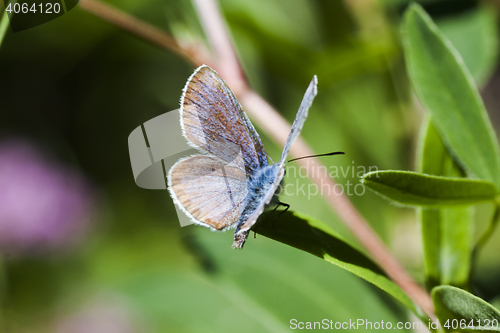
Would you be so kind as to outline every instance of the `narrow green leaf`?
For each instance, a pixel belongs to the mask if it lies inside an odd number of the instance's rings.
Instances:
[[[442,235],[441,230],[441,215],[439,209],[423,209],[421,208],[417,210],[417,217],[420,223],[423,251],[424,266],[426,281],[426,286],[429,290],[436,286],[441,285],[442,276],[441,269],[441,239]]]
[[[468,173],[484,180],[492,182],[498,189],[500,185],[500,170],[499,149],[495,135],[484,106],[473,80],[457,51],[438,29],[431,19],[418,4],[412,4],[405,14],[403,37],[406,59],[409,75],[418,97],[425,108],[433,117],[433,122],[446,145]]]
[[[467,289],[471,266],[471,256],[473,245],[474,226],[473,222],[473,207],[458,207],[456,208],[426,209],[419,209],[418,214],[421,226],[425,269],[427,284],[429,290],[438,285],[451,285]],[[420,135],[418,154],[418,171],[423,173],[441,176],[452,176],[459,177],[464,174],[447,151],[429,118],[423,123]]]
[[[442,176],[464,177],[464,174],[461,168],[457,165],[452,157],[448,152],[442,141],[440,136],[433,124],[431,117],[429,115],[422,123],[417,152],[417,170],[421,173]]]
[[[491,305],[495,307],[498,310],[500,310],[500,298],[498,295],[491,303]]]
[[[495,186],[491,183],[486,181],[460,178],[442,177],[429,175],[406,171],[388,171],[377,171],[368,173],[363,176],[362,181],[368,188],[389,199],[405,205],[432,207],[444,207],[458,205],[470,205],[495,200],[496,192]]]
[[[230,246],[233,236],[231,232],[213,234],[210,230],[193,226],[181,230],[189,241],[190,252],[196,256],[206,268],[208,262],[214,269],[210,272],[214,281],[224,280],[233,283],[234,287],[239,289],[239,294],[246,294],[248,299],[259,306],[260,310],[275,318],[289,328],[289,320],[300,314],[298,320],[317,321],[327,318],[334,322],[352,318],[363,318],[368,321],[404,321],[406,311],[394,311],[395,307],[401,309],[397,300],[379,298],[380,291],[341,268],[314,257],[307,253],[260,235],[252,236],[247,242],[243,251],[231,251]],[[278,229],[287,228],[288,222],[282,215],[273,225]],[[269,223],[271,228],[278,211],[270,215],[264,213],[262,223]],[[258,222],[257,233],[265,227]],[[235,304],[245,300],[235,299]],[[239,305],[246,311],[246,305]],[[256,316],[261,316],[253,310]],[[358,304],[363,304],[362,309]]]
[[[480,3],[479,6],[452,16],[447,16],[436,21],[437,26],[450,41],[460,54],[475,81],[480,87],[486,83],[496,67],[498,56],[499,39],[497,25],[497,19],[495,10],[489,5],[485,3]]]
[[[452,331],[491,331],[500,332],[500,312],[491,305],[483,300],[461,289],[450,286],[440,286],[433,289],[432,296],[434,303],[437,316],[443,327],[448,323],[451,327],[445,329]]]
[[[1,46],[5,35],[9,25],[9,20],[7,11],[4,11],[1,17],[0,22],[0,46]]]
[[[351,245],[338,234],[321,222],[312,218],[303,215],[296,212],[286,212],[275,224],[271,223],[258,223],[254,228],[255,232],[272,239],[310,253],[350,272],[358,276],[371,283],[390,294],[418,316],[423,319],[424,316],[405,293],[391,280],[382,272],[380,268],[361,252]],[[269,220],[264,217],[262,221]]]
[[[495,231],[498,226],[500,218],[500,203],[497,202],[491,219],[488,224],[486,229],[481,236],[473,249],[472,257],[473,267],[474,265],[474,261],[477,261],[478,255],[484,247],[488,241],[493,235]]]

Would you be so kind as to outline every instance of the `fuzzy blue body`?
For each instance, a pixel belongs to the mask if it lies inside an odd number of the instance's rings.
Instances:
[[[249,215],[251,215],[262,201],[266,199],[266,195],[271,191],[273,192],[272,198],[266,206],[271,202],[278,202],[276,192],[279,192],[280,186],[279,186],[274,190],[276,180],[280,173],[280,169],[278,165],[274,164],[275,165],[268,165],[258,170],[248,181],[248,190],[246,207],[241,216],[236,227],[236,232],[247,220]]]

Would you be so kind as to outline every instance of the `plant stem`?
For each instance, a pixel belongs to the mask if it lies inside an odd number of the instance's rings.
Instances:
[[[478,241],[475,248],[474,252],[479,251],[481,247],[485,246],[484,245],[488,240],[494,232],[498,223],[500,215],[500,203],[497,203],[495,207],[494,213],[490,222],[487,228],[481,237]]]
[[[232,89],[251,117],[267,134],[280,144],[284,145],[291,127],[284,118],[258,94],[248,87],[245,78],[216,2],[212,0],[194,0],[195,6],[208,38],[214,48],[217,59],[213,62],[195,50],[189,50],[179,44],[173,37],[162,31],[130,16],[110,6],[94,0],[80,0],[82,8],[103,19],[120,27],[125,30],[158,46],[174,52],[197,66],[207,64],[216,69]],[[404,267],[389,250],[345,195],[337,195],[329,193],[325,196],[329,204],[374,260],[384,271],[423,311],[426,315],[435,321],[434,308],[430,295],[407,273]],[[321,187],[324,183],[332,189],[336,185],[335,181],[322,171],[326,170],[316,157],[308,161],[304,160],[296,161],[301,165],[306,166],[312,174],[311,180]],[[315,154],[300,136],[291,147],[290,154],[293,158]]]
[[[110,23],[134,35],[155,45],[172,52],[187,60],[197,67],[202,60],[197,55],[196,51],[180,45],[176,39],[161,30],[138,19],[103,2],[91,0],[86,0],[82,1],[79,1],[81,8]],[[210,63],[209,59],[203,59],[203,61]]]
[[[500,219],[500,202],[497,201],[495,206],[493,215],[491,220],[487,228],[482,235],[474,247],[471,256],[472,260],[470,275],[469,279],[469,283],[472,283],[474,271],[473,267],[477,265],[477,259],[479,254],[481,250],[493,234],[497,226]]]
[[[192,0],[207,37],[211,44],[215,53],[218,72],[228,82],[230,82],[234,85],[230,85],[235,94],[238,95],[237,91],[248,90],[248,88],[242,67],[235,51],[234,45],[231,40],[229,32],[225,26],[225,22],[221,15],[217,2],[210,0]]]

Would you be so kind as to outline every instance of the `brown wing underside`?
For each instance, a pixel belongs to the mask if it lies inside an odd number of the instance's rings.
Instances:
[[[203,65],[190,78],[185,88],[181,102],[181,121],[185,136],[193,144],[202,150],[220,158],[224,161],[230,162],[241,153],[247,173],[251,174],[258,168],[267,165],[267,158],[263,146],[257,133],[245,114],[235,96],[226,84],[213,69]]]

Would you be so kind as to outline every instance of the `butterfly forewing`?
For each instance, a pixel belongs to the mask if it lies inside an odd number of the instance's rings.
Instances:
[[[181,123],[185,136],[195,147],[218,157],[224,161],[230,162],[241,153],[245,164],[245,168],[248,174],[252,174],[257,169],[268,164],[266,155],[263,146],[257,133],[245,114],[235,96],[226,84],[213,69],[207,66],[200,66],[190,78],[187,83],[181,100]]]
[[[283,167],[287,155],[292,145],[295,140],[299,135],[302,129],[304,123],[307,117],[309,108],[310,108],[314,99],[317,94],[317,78],[318,77],[314,76],[310,83],[308,87],[301,103],[295,119],[292,125],[291,130],[288,137],[283,150],[279,163],[280,167]]]

